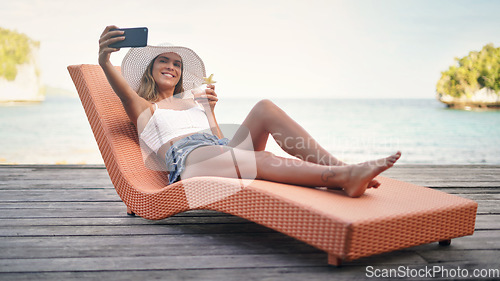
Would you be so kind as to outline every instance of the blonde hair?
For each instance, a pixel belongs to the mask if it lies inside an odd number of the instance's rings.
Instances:
[[[149,101],[156,101],[158,98],[158,92],[155,80],[154,80],[152,72],[154,63],[159,56],[157,56],[150,62],[145,71],[140,81],[140,84],[137,93],[142,97]],[[175,87],[174,91],[174,95],[184,92],[183,83],[183,64],[181,64],[181,76],[179,81]]]

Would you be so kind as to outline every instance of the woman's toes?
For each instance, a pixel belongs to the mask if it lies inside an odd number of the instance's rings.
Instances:
[[[369,184],[368,187],[369,188],[377,188],[379,184],[377,180],[373,179],[372,179]]]
[[[380,186],[380,182],[376,181],[378,180],[372,179],[374,180],[371,180],[368,186],[368,188],[378,188]]]

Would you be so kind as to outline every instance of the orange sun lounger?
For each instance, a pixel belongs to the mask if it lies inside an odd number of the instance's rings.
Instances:
[[[163,219],[181,212],[194,209],[214,210],[242,217],[300,240],[328,253],[328,263],[336,265],[359,258],[432,242],[447,244],[454,238],[473,234],[477,208],[476,202],[435,190],[380,176],[381,185],[377,190],[369,189],[361,198],[349,198],[341,192],[316,189],[259,180],[252,181],[217,177],[196,177],[168,185],[167,174],[146,168],[141,153],[136,129],[127,116],[118,97],[114,93],[99,65],[75,65],[68,68],[80,97],[112,182],[118,194],[126,205],[128,213],[154,220]]]

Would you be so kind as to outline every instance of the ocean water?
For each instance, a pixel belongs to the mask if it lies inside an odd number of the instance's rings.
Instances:
[[[355,163],[385,156],[398,150],[404,153],[399,163],[416,164],[500,164],[500,111],[468,111],[449,109],[434,99],[369,99],[365,100],[351,99],[271,99],[311,134],[320,144],[337,157],[349,163]],[[0,164],[14,163],[23,164],[103,164],[102,160],[79,99],[75,97],[49,95],[43,103],[35,104],[0,105]],[[247,114],[258,100],[254,99],[222,99],[216,105],[216,114],[219,124],[241,124]],[[281,156],[288,155],[270,138],[267,149]]]

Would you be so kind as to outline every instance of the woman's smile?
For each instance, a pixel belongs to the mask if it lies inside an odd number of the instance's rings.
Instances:
[[[174,78],[176,76],[172,74],[167,72],[162,72],[162,76],[163,75],[170,78]]]

